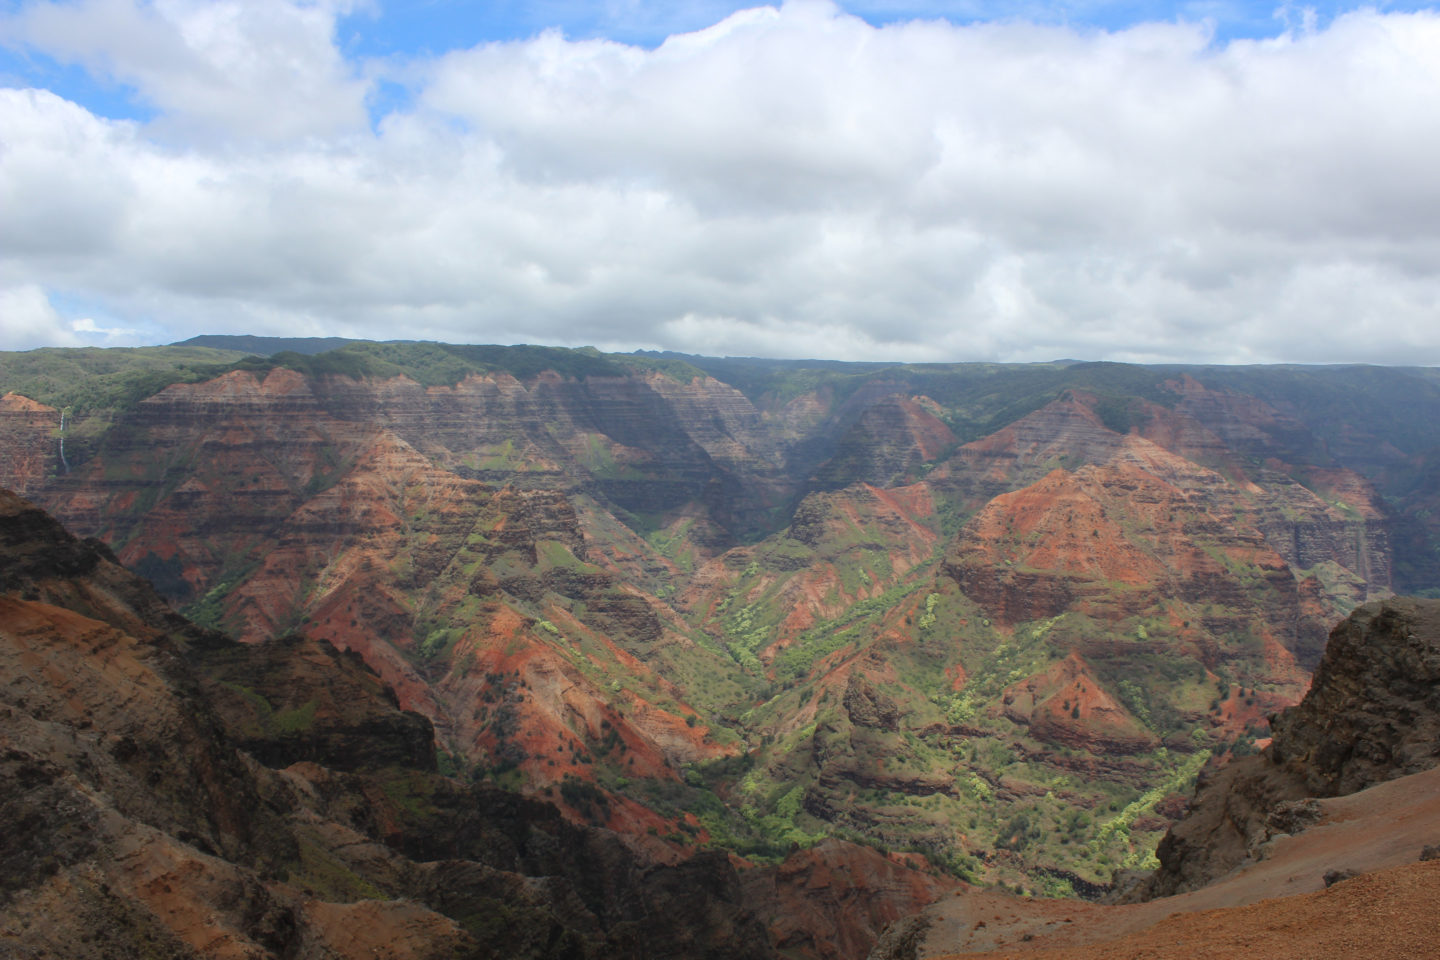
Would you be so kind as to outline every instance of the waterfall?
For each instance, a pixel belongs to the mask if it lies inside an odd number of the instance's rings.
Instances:
[[[59,455],[64,469],[64,473],[68,475],[70,471],[69,465],[65,455],[64,446],[64,436],[66,421],[66,411],[62,408],[61,415],[59,438]]]

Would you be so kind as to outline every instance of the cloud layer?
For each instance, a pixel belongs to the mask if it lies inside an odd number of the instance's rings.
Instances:
[[[1147,360],[1440,362],[1440,15],[1356,12],[1267,40],[1215,44],[1203,23],[1154,23],[1111,32],[1009,22],[955,26],[940,20],[875,27],[821,1],[749,10],[650,49],[551,34],[423,59],[347,62],[332,39],[346,3],[87,0],[61,6],[32,4],[0,24],[0,41],[70,62],[129,87],[156,112],[149,122],[109,120],[43,89],[0,90],[0,349],[93,341],[95,331],[137,329],[136,343],[217,331],[666,348],[708,353],[926,360],[1096,358]],[[376,116],[380,84],[404,87],[403,107]]]

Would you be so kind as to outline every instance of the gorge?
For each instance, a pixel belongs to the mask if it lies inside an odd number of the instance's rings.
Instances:
[[[245,338],[203,338],[176,347],[0,355],[0,482],[49,512],[85,544],[44,527],[45,563],[6,574],[6,629],[33,649],[78,628],[87,662],[109,649],[124,681],[157,692],[155,725],[199,754],[112,734],[101,689],[5,703],[36,739],[7,744],[24,805],[67,795],[85,827],[61,825],[52,877],[121,891],[86,908],[139,917],[160,908],[139,875],[93,866],[95,823],[110,843],[160,830],[164,854],[229,890],[219,927],[238,944],[313,943],[345,955],[324,915],[413,931],[417,951],[489,949],[538,956],[680,955],[864,957],[884,926],[965,883],[1049,896],[1100,898],[1118,871],[1151,868],[1201,769],[1235,769],[1270,738],[1268,716],[1302,700],[1333,626],[1358,605],[1400,593],[1440,596],[1435,473],[1440,452],[1440,376],[1430,369],[1355,367],[1151,367],[1101,363],[908,365],[781,361],[422,343],[271,343],[259,354]],[[153,776],[172,796],[114,800]],[[22,655],[13,669],[38,690],[50,683]],[[18,500],[6,509],[26,530],[44,525]],[[227,808],[223,796],[264,798],[254,811]],[[664,915],[676,925],[647,931],[637,918]],[[527,909],[526,942],[504,941]],[[563,867],[554,849],[588,851]],[[691,883],[708,892],[679,911]]]

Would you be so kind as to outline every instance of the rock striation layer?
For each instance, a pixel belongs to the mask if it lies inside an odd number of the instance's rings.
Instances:
[[[62,420],[61,411],[37,402],[14,392],[9,392],[0,397],[0,449],[5,453],[0,459],[0,487],[23,493],[39,489],[48,478],[63,470],[59,433]]]

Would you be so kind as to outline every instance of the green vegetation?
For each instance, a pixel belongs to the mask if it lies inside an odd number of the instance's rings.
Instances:
[[[302,830],[299,837],[298,852],[299,858],[290,871],[290,883],[312,892],[318,898],[333,902],[348,903],[363,900],[381,900],[389,898],[387,893],[362,877],[332,853],[324,841],[307,835]]]
[[[312,699],[298,706],[277,711],[263,695],[247,687],[231,682],[223,682],[223,686],[238,694],[250,704],[254,711],[254,722],[247,728],[251,736],[270,736],[303,732],[313,728],[318,703]]]
[[[235,366],[261,373],[279,366],[316,376],[333,375],[355,379],[405,376],[424,386],[453,386],[468,376],[505,373],[527,381],[549,371],[571,379],[626,376],[633,368],[620,358],[589,348],[572,349],[526,345],[462,345],[422,342],[398,342],[380,343],[356,341],[334,350],[316,354],[287,351],[263,358],[248,358]]]
[[[877,622],[916,591],[912,579],[875,597],[854,603],[840,617],[820,623],[803,633],[777,655],[772,665],[775,679],[780,682],[795,681],[806,675],[819,660],[848,645],[874,636]]]
[[[216,584],[195,602],[182,608],[182,613],[197,624],[214,629],[226,629],[231,626],[226,621],[226,603],[232,591],[242,583],[259,565],[259,561],[253,561],[222,572]]]
[[[198,347],[169,346],[134,348],[47,348],[21,353],[0,353],[0,393],[13,391],[54,407],[70,407],[76,420],[83,421],[92,414],[126,409],[171,384],[194,382],[218,376],[244,355],[235,352]]]
[[[1117,815],[1101,824],[1091,843],[1091,849],[1098,854],[1111,839],[1128,840],[1131,827],[1138,817],[1153,810],[1156,804],[1168,794],[1182,791],[1192,785],[1200,770],[1211,755],[1210,750],[1201,750],[1177,765],[1169,776],[1125,806]],[[1139,848],[1129,851],[1122,865],[1127,868],[1156,869],[1159,865],[1152,848]]]

